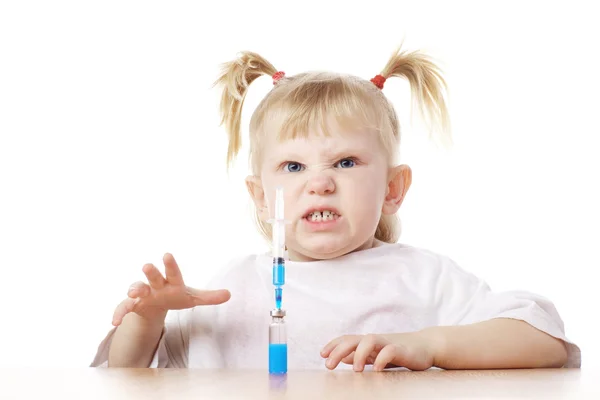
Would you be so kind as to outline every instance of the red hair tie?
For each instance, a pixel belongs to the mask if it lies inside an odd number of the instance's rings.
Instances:
[[[279,80],[285,76],[285,72],[281,71],[278,71],[272,76],[273,80],[273,85],[275,85]]]
[[[379,89],[383,89],[386,78],[383,76],[378,74],[373,78],[370,81],[376,85]]]

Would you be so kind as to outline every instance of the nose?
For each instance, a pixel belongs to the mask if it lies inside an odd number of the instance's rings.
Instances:
[[[313,176],[310,180],[307,185],[307,190],[309,194],[323,195],[335,193],[335,184],[333,178],[325,174],[318,174],[317,176]]]

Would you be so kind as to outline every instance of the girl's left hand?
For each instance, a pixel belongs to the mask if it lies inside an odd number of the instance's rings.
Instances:
[[[385,335],[348,335],[336,338],[327,344],[320,353],[323,358],[327,358],[326,367],[330,369],[336,368],[339,363],[352,364],[354,371],[360,372],[364,370],[365,365],[373,364],[373,370],[380,371],[386,368],[403,367],[413,370],[426,370],[434,365],[434,352],[433,347],[426,337],[414,332],[405,334]]]

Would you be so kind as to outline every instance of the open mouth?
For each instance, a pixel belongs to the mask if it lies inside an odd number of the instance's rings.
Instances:
[[[324,209],[322,210],[315,210],[311,211],[304,216],[305,219],[310,222],[326,222],[333,221],[337,220],[340,216],[336,210]]]

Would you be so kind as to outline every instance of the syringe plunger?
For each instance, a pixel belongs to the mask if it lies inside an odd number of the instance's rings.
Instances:
[[[273,257],[283,258],[285,249],[285,228],[284,209],[284,205],[283,188],[279,187],[276,189],[275,208],[275,213],[273,221],[272,219],[273,229]]]

